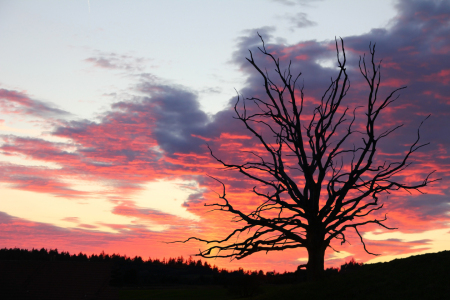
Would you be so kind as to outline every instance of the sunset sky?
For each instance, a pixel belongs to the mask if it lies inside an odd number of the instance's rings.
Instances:
[[[208,239],[224,237],[235,226],[226,213],[208,212],[203,203],[217,203],[221,187],[206,175],[215,176],[225,183],[232,202],[245,209],[255,207],[258,202],[250,193],[254,183],[231,171],[224,171],[208,152],[207,143],[219,158],[231,163],[246,158],[238,151],[261,148],[239,120],[233,119],[236,90],[248,98],[261,92],[263,82],[245,58],[261,44],[256,32],[262,35],[268,48],[279,57],[283,67],[291,60],[294,72],[301,71],[306,99],[313,106],[337,74],[335,38],[342,37],[345,43],[351,88],[343,106],[365,105],[369,91],[357,67],[360,56],[368,53],[370,43],[376,43],[376,59],[381,61],[381,94],[385,95],[397,87],[407,86],[396,102],[385,111],[380,128],[405,124],[379,146],[380,159],[396,162],[416,139],[418,127],[427,115],[432,115],[421,128],[421,143],[431,143],[412,156],[412,165],[398,178],[409,183],[419,183],[434,169],[433,179],[442,179],[421,190],[426,194],[400,192],[379,196],[383,206],[380,215],[387,213],[387,225],[399,230],[388,231],[378,227],[361,228],[369,250],[382,255],[376,257],[366,254],[355,232],[348,233],[350,244],[332,244],[341,253],[326,250],[326,267],[337,266],[353,257],[360,262],[376,262],[423,253],[450,250],[450,1],[272,0],[208,0],[122,1],[114,0],[34,1],[0,0],[0,248],[57,248],[61,251],[93,253],[105,252],[155,258],[189,256],[206,247],[202,243],[170,244],[164,243],[194,236]],[[276,253],[262,253],[237,261],[219,259],[208,261],[221,267],[289,271],[306,262],[307,252],[302,248]],[[262,66],[274,69],[256,54]]]

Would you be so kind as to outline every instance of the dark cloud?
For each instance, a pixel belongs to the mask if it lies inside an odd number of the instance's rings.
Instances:
[[[204,195],[202,192],[196,192],[189,195],[187,201],[183,203],[183,207],[190,207],[191,205],[195,205],[200,203],[204,203],[205,200]]]
[[[112,105],[112,110],[104,115],[99,123],[92,122],[87,120],[71,122],[57,128],[53,134],[73,139],[80,147],[80,151],[85,154],[91,153],[99,158],[106,158],[109,162],[115,156],[118,162],[129,161],[140,159],[147,161],[157,160],[160,156],[156,147],[162,150],[168,155],[175,153],[181,153],[198,152],[198,147],[204,141],[192,135],[204,135],[206,126],[209,121],[207,114],[201,111],[196,95],[190,92],[168,86],[159,86],[149,83],[139,85],[140,92],[149,95],[132,101],[121,101]],[[104,135],[100,140],[98,135]]]
[[[142,84],[139,88],[143,93],[149,93],[149,98],[145,98],[141,103],[142,107],[139,109],[151,108],[151,113],[155,121],[153,129],[153,133],[159,145],[167,154],[180,153],[198,152],[198,148],[202,141],[192,135],[201,135],[199,136],[209,135],[206,130],[206,125],[210,122],[207,114],[200,109],[200,106],[196,95],[184,90],[166,86],[154,86],[146,84]],[[117,106],[128,107],[128,103],[119,103]],[[134,110],[138,108],[131,106],[130,109]]]
[[[418,195],[409,197],[407,204],[409,209],[413,210],[422,218],[426,220],[428,219],[432,219],[437,216],[441,216],[445,212],[450,211],[450,192],[447,190],[444,195]]]
[[[62,117],[68,116],[71,114],[63,110],[57,108],[53,105],[42,101],[30,98],[29,96],[22,92],[14,91],[15,90],[0,89],[0,108],[4,113],[11,114],[20,114],[36,116],[43,117]]]

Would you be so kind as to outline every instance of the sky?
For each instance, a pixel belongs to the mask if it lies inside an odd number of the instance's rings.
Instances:
[[[202,243],[166,244],[192,236],[210,239],[223,237],[235,226],[227,214],[209,211],[203,204],[217,202],[221,186],[207,175],[222,179],[234,204],[250,211],[259,202],[250,192],[255,183],[232,171],[226,171],[211,157],[207,145],[224,161],[236,163],[247,158],[240,150],[260,149],[258,141],[233,117],[237,91],[247,97],[261,94],[263,81],[246,60],[251,49],[261,66],[273,69],[258,53],[261,42],[257,34],[261,34],[269,50],[279,57],[285,68],[291,59],[294,72],[302,72],[302,82],[309,108],[313,108],[337,72],[335,37],[344,39],[351,88],[344,104],[350,107],[364,105],[369,91],[357,67],[360,56],[369,54],[369,44],[376,43],[376,61],[381,60],[381,96],[403,85],[399,99],[386,109],[378,129],[405,124],[379,145],[380,160],[397,161],[415,140],[420,123],[431,114],[420,130],[421,142],[430,144],[413,154],[412,165],[398,178],[409,183],[419,183],[434,169],[433,179],[442,179],[416,193],[394,192],[379,199],[384,203],[381,216],[387,213],[386,225],[399,228],[393,231],[368,226],[362,230],[368,249],[380,256],[366,254],[356,234],[348,233],[349,244],[332,244],[339,253],[327,249],[326,267],[337,266],[353,257],[358,261],[371,263],[419,254],[450,249],[449,199],[450,157],[450,117],[450,3],[446,1],[325,1],[304,0],[152,1],[14,1],[0,0],[0,248],[49,248],[76,253],[113,253],[154,258],[190,256],[207,247]],[[259,253],[239,261],[216,259],[209,262],[221,267],[289,271],[306,262],[307,254],[303,247],[278,253]]]

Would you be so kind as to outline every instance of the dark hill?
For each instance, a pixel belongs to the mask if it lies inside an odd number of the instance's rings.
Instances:
[[[109,285],[111,270],[111,264],[99,262],[57,261],[50,261],[0,260],[0,299],[9,300],[37,300],[41,299],[50,300],[56,300],[63,299],[72,300],[82,299],[101,300],[99,299],[109,300],[118,299],[118,291],[113,288]]]
[[[189,299],[209,299],[220,294],[223,299],[253,295],[252,299],[407,299],[450,299],[450,251],[413,256],[384,263],[362,265],[350,260],[339,269],[327,269],[325,280],[319,283],[305,282],[304,269],[294,273],[252,272],[242,270],[230,271],[212,266],[205,262],[181,258],[157,259],[144,261],[139,257],[130,258],[125,256],[101,254],[88,256],[84,254],[73,255],[55,250],[38,249],[5,249],[0,249],[0,299],[78,299],[81,294],[83,299],[113,299],[117,294],[113,295],[119,286],[121,299],[178,299],[181,294],[192,295]],[[74,297],[60,297],[63,292]],[[187,285],[202,288],[198,289],[187,288]]]
[[[310,300],[319,299],[363,299],[367,300],[374,299],[422,299],[450,299],[450,251],[434,253],[413,256],[384,263],[367,264],[362,266],[359,270],[335,275],[328,278],[323,282],[317,283],[306,282],[282,287],[276,287],[271,290],[251,299],[306,299]]]

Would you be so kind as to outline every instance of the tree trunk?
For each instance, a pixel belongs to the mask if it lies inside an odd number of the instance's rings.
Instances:
[[[308,281],[317,281],[322,279],[324,275],[324,258],[326,247],[323,241],[312,243],[308,248],[307,246],[308,256],[307,271]]]

